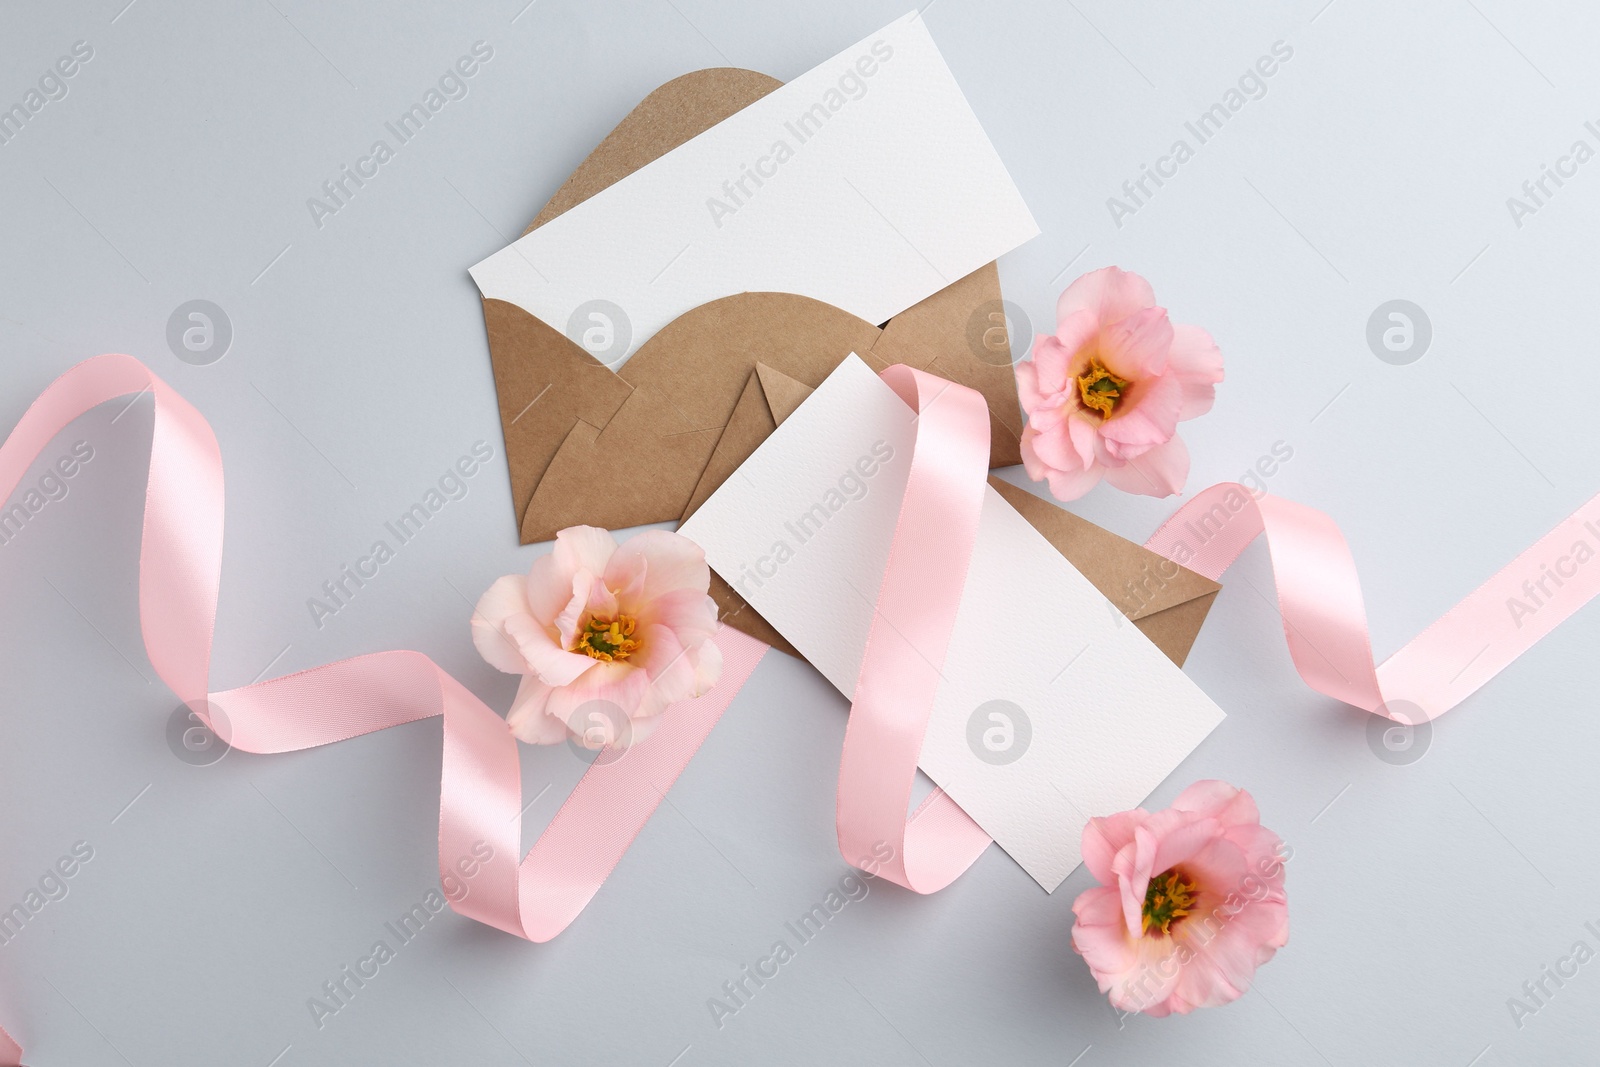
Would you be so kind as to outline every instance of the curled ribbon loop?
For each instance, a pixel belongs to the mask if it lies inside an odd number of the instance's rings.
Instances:
[[[976,860],[992,840],[943,790],[932,791],[909,819],[906,815],[922,746],[975,542],[987,477],[990,435],[986,403],[979,392],[903,365],[894,365],[880,375],[914,412],[917,426],[907,482],[853,700],[844,742],[836,809],[837,837],[844,858],[919,893],[933,893],[951,883]]]
[[[1196,495],[1159,528],[1146,547],[1216,580],[1258,534],[1266,533],[1288,647],[1298,672],[1311,688],[1349,704],[1410,725],[1436,718],[1466,699],[1600,592],[1600,567],[1591,563],[1600,552],[1600,495],[1587,502],[1379,666],[1374,664],[1359,578],[1349,548],[1335,523],[1320,511],[1266,494],[1257,498],[1241,484],[1220,482]]]
[[[471,895],[450,905],[463,915],[535,942],[548,941],[573,921],[598,890],[766,651],[766,645],[724,626],[715,636],[725,658],[721,680],[708,694],[669,708],[656,731],[621,760],[596,759],[532,849],[519,864],[522,804],[518,744],[501,717],[420,652],[392,651],[362,656],[240,688],[208,695],[209,665],[222,558],[224,504],[222,459],[214,434],[202,414],[131,355],[108,354],[82,362],[53,382],[30,407],[0,449],[0,499],[8,498],[37,457],[69,422],[109,399],[153,393],[155,412],[140,555],[140,627],[151,665],[176,694],[235,748],[254,753],[286,752],[327,744],[425,718],[442,716],[444,745],[439,826],[440,876],[454,875],[457,860],[474,855],[482,864]],[[0,1030],[0,1067],[20,1065],[21,1048]],[[227,723],[212,722],[211,708],[220,709]],[[493,850],[489,861],[481,862],[482,844]]]

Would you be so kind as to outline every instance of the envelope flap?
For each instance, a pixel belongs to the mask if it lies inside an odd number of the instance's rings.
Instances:
[[[792,409],[798,395],[779,376],[815,386],[852,350],[877,368],[905,361],[985,392],[992,419],[991,466],[1019,463],[1020,415],[1007,355],[1001,365],[972,347],[971,326],[1000,301],[998,270],[991,262],[891,319],[894,341],[885,346],[883,329],[828,304],[791,294],[747,292],[708,302],[684,313],[650,336],[619,371],[612,371],[561,332],[562,323],[548,324],[511,303],[486,297],[484,309],[521,542],[545,541],[575,522],[623,527],[670,520],[693,510],[726,474],[713,456],[758,361],[768,368],[766,383],[756,374],[756,396],[771,408]],[[542,225],[780,87],[778,79],[736,68],[717,68],[685,74],[653,91],[606,136],[539,212],[528,230]],[[726,438],[724,448],[749,454],[744,431]],[[624,470],[604,465],[604,456],[626,453],[632,464]],[[600,468],[613,472],[608,480],[593,477]]]
[[[774,425],[780,425],[814,391],[811,387],[763,363],[757,362],[756,371]]]
[[[738,401],[679,519],[680,523],[687,520],[776,427],[758,378],[758,371],[753,371],[748,377]]]
[[[1137,621],[1199,598],[1212,596],[1221,589],[1220,584],[1185,568],[1152,551],[1100,527],[1024,489],[991,476],[990,485],[1077,567],[1086,578],[1130,619]]]
[[[629,391],[610,418],[593,424],[598,433],[572,434],[573,420],[566,420],[559,447],[536,477],[521,521],[523,543],[550,540],[562,528],[579,522],[616,528],[677,519],[695,502],[695,489],[712,465],[719,442],[753,378],[757,358],[792,378],[820,384],[845,352],[871,350],[881,331],[841,309],[806,297],[779,293],[742,293],[699,306],[665,326],[617,373],[592,362],[565,384],[580,389],[608,378]],[[525,353],[524,366],[539,366],[560,355],[588,357],[575,343],[547,328],[540,348]],[[535,323],[539,321],[512,306],[510,313]]]
[[[541,478],[576,425],[603,426],[610,422],[632,392],[632,387],[554,329],[514,305],[493,299],[482,302],[500,415],[509,464],[513,500],[521,517]]]
[[[888,364],[902,362],[975,389],[985,396],[990,414],[992,467],[1021,463],[1020,438],[1023,427],[1021,409],[1016,397],[1010,342],[997,265],[991,263],[890,319],[874,352]]]

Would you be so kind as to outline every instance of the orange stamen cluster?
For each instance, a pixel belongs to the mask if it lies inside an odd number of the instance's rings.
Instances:
[[[636,619],[626,615],[619,615],[616,619],[590,618],[571,651],[583,654],[595,659],[607,662],[626,660],[631,655],[639,650],[641,642],[633,636],[636,628]]]
[[[1153,926],[1157,928],[1162,936],[1169,934],[1171,926],[1189,915],[1198,897],[1197,885],[1176,867],[1150,878],[1142,913],[1142,933],[1149,934]]]
[[[1126,388],[1130,383],[1109,371],[1098,358],[1092,358],[1089,367],[1076,379],[1082,403],[1087,407],[1100,413],[1103,419],[1109,418],[1113,413]]]

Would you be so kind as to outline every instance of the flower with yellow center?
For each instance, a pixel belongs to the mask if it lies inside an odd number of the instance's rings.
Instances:
[[[1076,381],[1082,403],[1087,407],[1100,413],[1102,420],[1107,419],[1112,415],[1129,382],[1108,370],[1098,357],[1093,357],[1084,373],[1077,376]]]
[[[1205,413],[1213,404],[1216,383],[1223,379],[1223,357],[1210,335],[1199,327],[1173,323],[1144,278],[1109,266],[1077,278],[1058,301],[1055,333],[1038,336],[1029,358],[1015,365],[1019,401],[1028,419],[1018,445],[1023,464],[1031,479],[1048,481],[1051,493],[1062,502],[1079,498],[1102,480],[1123,491],[1160,497],[1181,493],[1191,465],[1188,451],[1177,431],[1180,423]]]
[[[1258,807],[1248,793],[1224,782],[1209,780],[1190,785],[1164,810],[1152,812],[1140,808],[1088,820],[1080,848],[1085,866],[1100,884],[1086,889],[1073,904],[1072,948],[1082,955],[1101,990],[1116,1010],[1162,1016],[1228,1003],[1248,991],[1257,971],[1288,939],[1287,897],[1284,889],[1287,848],[1276,834],[1261,826]]]
[[[1152,927],[1157,928],[1160,936],[1169,936],[1171,926],[1189,915],[1198,897],[1197,884],[1176,867],[1150,878],[1142,911],[1142,933],[1149,937]]]
[[[495,581],[480,599],[471,622],[474,643],[490,665],[523,678],[505,722],[518,739],[533,744],[573,743],[585,747],[624,746],[645,740],[676,704],[708,693],[722,670],[722,652],[717,642],[718,608],[708,593],[711,574],[701,548],[679,534],[651,530],[620,543],[607,531],[580,525],[560,531],[551,552],[536,559],[526,575],[507,575]],[[596,707],[608,728],[595,730]]]
[[[641,642],[633,636],[636,628],[636,619],[627,615],[619,615],[614,619],[591,617],[571,650],[605,662],[623,661],[640,649]]]

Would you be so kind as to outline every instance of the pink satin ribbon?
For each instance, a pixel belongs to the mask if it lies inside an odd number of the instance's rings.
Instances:
[[[593,897],[767,650],[764,644],[724,626],[715,637],[725,657],[722,678],[708,695],[672,706],[653,735],[617,760],[597,759],[520,864],[522,794],[518,745],[502,718],[423,654],[401,650],[361,656],[245,687],[208,695],[209,664],[221,567],[223,534],[223,467],[216,439],[202,415],[135,358],[112,354],[89,359],[60,376],[30,407],[0,449],[0,500],[9,498],[32,462],[72,420],[109,399],[150,392],[155,410],[140,560],[140,626],[150,663],[174,692],[233,746],[251,753],[285,752],[322,745],[429,717],[443,716],[443,749],[439,832],[440,877],[456,875],[457,860],[493,850],[474,877],[473,893],[451,906],[461,914],[535,942],[545,942],[567,927]],[[0,1030],[0,1067],[20,1065],[21,1047]],[[211,722],[212,707],[220,709],[226,722]]]
[[[229,721],[215,724],[241,750],[264,753],[313,747],[436,715],[445,719],[439,843],[441,876],[480,841],[493,849],[466,901],[451,904],[462,914],[538,943],[565,928],[588,903],[759,661],[766,646],[724,626],[717,634],[725,659],[723,677],[711,694],[674,706],[657,731],[620,761],[594,763],[535,845],[519,865],[521,792],[517,745],[502,719],[424,655],[402,651],[378,653],[207,696],[209,661],[222,552],[223,488],[221,457],[211,428],[196,410],[133,357],[107,354],[76,366],[41,394],[0,449],[0,498],[9,497],[41,450],[73,419],[107,400],[151,391],[155,414],[140,566],[141,627],[151,663],[176,694],[205,718],[209,700]],[[882,376],[917,415],[911,467],[846,732],[836,809],[838,839],[843,857],[920,893],[941,890],[971,865],[992,840],[946,795],[937,789],[907,818],[912,783],[975,540],[985,485],[989,436],[985,401],[971,389],[898,365]],[[1600,495],[1591,500],[1383,664],[1374,666],[1359,582],[1348,547],[1330,518],[1312,509],[1224,482],[1198,494],[1155,533],[1147,547],[1215,579],[1260,532],[1267,534],[1290,653],[1307,685],[1339,700],[1405,722],[1434,718],[1459,703],[1600,592]],[[0,1067],[20,1064],[21,1048],[0,1030]]]
[[[836,805],[836,831],[844,859],[922,894],[941,890],[966,870],[992,840],[942,789],[931,792],[908,820],[907,812],[922,745],[973,550],[986,486],[990,434],[986,402],[979,392],[903,365],[894,365],[880,375],[917,415],[910,469],[854,695],[843,748]]]
[[[1311,688],[1367,711],[1410,724],[1437,718],[1471,695],[1600,592],[1600,495],[1592,498],[1383,663],[1375,666],[1358,573],[1344,538],[1329,516],[1305,506],[1266,494],[1257,499],[1242,485],[1222,482],[1203,491],[1177,511],[1149,540],[1147,547],[1209,577],[1218,578],[1258,534],[1266,533],[1287,643],[1298,672]]]
[[[837,835],[842,856],[920,894],[948,886],[992,841],[944,792],[937,790],[906,820],[912,783],[976,536],[985,485],[989,439],[987,411],[981,396],[968,388],[897,365],[881,375],[918,416],[910,470],[847,727],[836,806]],[[1461,702],[1600,592],[1600,496],[1593,498],[1384,663],[1374,665],[1359,579],[1347,545],[1334,522],[1318,510],[1223,482],[1199,493],[1156,532],[1146,547],[1215,580],[1259,533],[1267,536],[1288,646],[1298,671],[1309,686],[1348,704],[1411,725],[1437,717]]]

